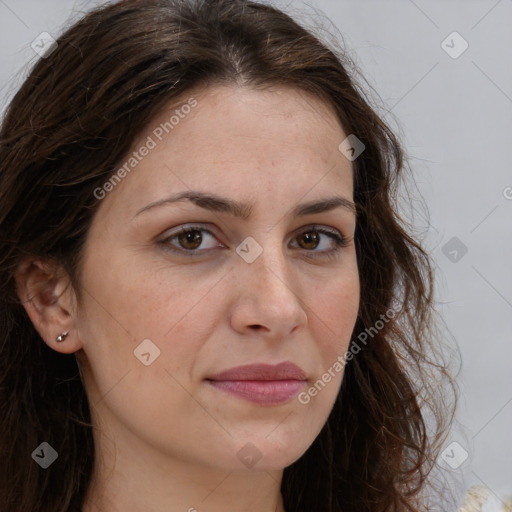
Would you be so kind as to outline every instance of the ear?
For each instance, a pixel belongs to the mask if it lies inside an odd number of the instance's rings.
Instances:
[[[76,297],[68,276],[62,269],[45,261],[33,260],[20,264],[15,274],[17,293],[35,328],[48,346],[60,353],[74,353],[82,347],[76,328]],[[63,341],[57,341],[57,337],[66,332],[70,332]]]

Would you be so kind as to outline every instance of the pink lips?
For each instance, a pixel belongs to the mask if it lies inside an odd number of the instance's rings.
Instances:
[[[261,364],[246,365],[233,368],[207,378],[207,382],[214,387],[252,402],[264,405],[277,405],[288,401],[298,394],[305,384],[306,376],[303,370],[291,362],[285,362],[277,365]]]

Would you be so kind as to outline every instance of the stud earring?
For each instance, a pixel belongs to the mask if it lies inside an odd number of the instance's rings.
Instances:
[[[57,336],[56,340],[57,342],[61,342],[65,340],[69,333],[69,331],[63,333],[58,336]]]

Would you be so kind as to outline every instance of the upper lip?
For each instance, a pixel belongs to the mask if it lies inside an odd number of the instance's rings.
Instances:
[[[306,374],[302,369],[293,363],[287,361],[274,365],[262,363],[252,364],[234,367],[211,376],[206,380],[229,381],[254,380],[268,381],[287,380],[306,380]]]

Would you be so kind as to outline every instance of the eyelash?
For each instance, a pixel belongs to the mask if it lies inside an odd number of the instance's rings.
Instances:
[[[314,259],[322,257],[326,257],[329,259],[334,259],[338,257],[341,250],[349,245],[349,240],[343,236],[337,231],[313,225],[298,234],[296,238],[304,233],[315,232],[328,236],[334,241],[335,245],[334,249],[323,251],[310,250],[304,249],[306,252],[319,253],[318,254],[308,256]],[[158,242],[159,245],[163,246],[164,250],[177,254],[184,255],[188,257],[201,257],[204,252],[209,249],[201,250],[197,249],[191,250],[183,249],[179,249],[170,245],[170,241],[185,233],[196,231],[206,232],[214,237],[216,236],[211,231],[200,225],[192,225],[181,228],[175,233]]]

